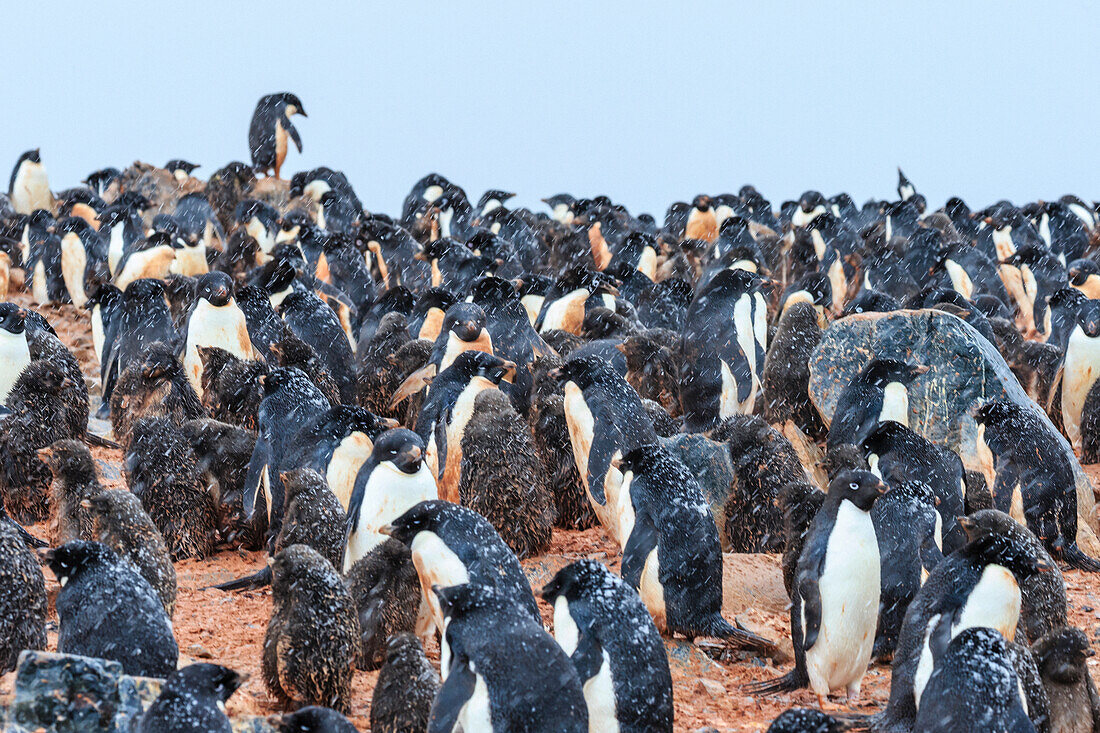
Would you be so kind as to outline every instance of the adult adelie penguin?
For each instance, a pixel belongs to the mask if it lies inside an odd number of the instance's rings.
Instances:
[[[196,298],[182,329],[185,343],[183,361],[187,377],[201,400],[203,395],[202,383],[203,363],[198,347],[218,347],[243,360],[254,359],[254,351],[249,335],[245,314],[236,304],[233,297],[233,283],[228,274],[213,271],[198,278]]]
[[[878,477],[866,471],[842,471],[831,483],[823,505],[815,518],[807,535],[797,567],[791,610],[791,630],[795,651],[795,668],[791,673],[775,681],[754,686],[758,692],[776,692],[796,689],[808,683],[816,695],[822,709],[826,709],[828,694],[835,689],[845,689],[850,704],[858,700],[862,679],[870,662],[878,616],[880,593],[880,561],[878,543],[870,512],[876,499],[887,489]]]
[[[107,256],[107,243],[91,224],[82,218],[73,216],[60,220],[55,226],[55,232],[60,238],[60,259],[61,271],[65,287],[75,307],[82,308],[89,302],[86,286],[87,275],[96,275],[98,271],[106,276]]]
[[[415,431],[425,441],[427,462],[438,480],[440,497],[458,504],[462,457],[462,440],[466,426],[472,415],[476,396],[483,390],[497,388],[502,381],[514,379],[515,364],[481,351],[462,351],[450,367],[444,370],[432,383],[431,389],[417,417]]]
[[[1100,300],[1086,300],[1078,305],[1076,323],[1069,337],[1066,347],[1062,372],[1061,397],[1062,419],[1066,435],[1074,449],[1080,451],[1082,447],[1082,416],[1087,396],[1100,375]]]
[[[685,420],[685,429],[689,432],[702,432],[711,428],[721,420],[738,413],[752,413],[760,386],[760,376],[763,370],[767,343],[767,307],[761,288],[765,281],[754,273],[740,269],[719,272],[706,287],[697,292],[687,312],[681,344],[682,364],[680,391]]]
[[[583,266],[573,266],[560,276],[553,286],[544,296],[541,311],[535,323],[536,328],[541,334],[553,330],[561,330],[580,335],[589,300],[597,293],[613,296],[618,292],[611,277]],[[599,305],[604,305],[602,299],[597,299]]]
[[[298,291],[290,294],[282,302],[278,310],[289,328],[300,338],[312,347],[338,385],[342,403],[354,404],[356,383],[354,354],[349,340],[333,310],[318,297],[310,292]]]
[[[18,214],[28,214],[38,209],[53,210],[54,198],[50,190],[46,169],[41,159],[39,149],[34,149],[23,153],[16,162],[10,178],[8,194],[12,205]]]
[[[26,311],[13,303],[0,303],[0,404],[6,401],[13,386],[27,365],[32,361],[26,332]]]
[[[659,733],[672,731],[674,713],[671,676],[664,646],[651,618],[635,592],[598,561],[579,560],[560,570],[542,590],[541,595],[554,609],[554,634],[558,642],[570,657],[580,676],[588,709],[590,730],[629,733]]]
[[[249,146],[254,169],[258,172],[273,170],[274,176],[278,180],[281,167],[286,157],[288,146],[288,137],[293,140],[299,152],[303,149],[300,137],[289,117],[296,114],[307,116],[299,98],[294,94],[283,92],[262,97],[258,102],[253,114],[249,129]]]
[[[434,701],[428,731],[455,731],[460,724],[463,731],[530,731],[534,733],[584,733],[590,730],[585,699],[576,670],[564,651],[546,632],[539,621],[527,617],[511,598],[501,595],[498,590],[471,582],[453,587],[434,589],[447,620],[444,627],[441,657],[441,676],[445,679]]]
[[[630,496],[630,477],[613,464],[614,459],[642,446],[657,444],[657,437],[650,419],[638,395],[609,363],[596,356],[571,358],[564,365],[549,372],[548,376],[563,385],[565,414],[574,458],[591,505],[601,523],[622,547],[627,541],[635,518]]]
[[[843,444],[860,445],[863,441],[880,422],[892,421],[909,426],[909,402],[908,387],[918,376],[927,372],[929,367],[916,365],[893,359],[872,359],[840,394],[829,430],[827,444],[830,448]]]
[[[721,616],[723,559],[716,526],[699,484],[685,466],[665,448],[658,444],[640,447],[625,454],[621,461],[621,470],[634,476],[630,491],[635,517],[623,551],[622,576],[639,594],[659,630],[671,636],[678,633],[690,639],[701,636],[725,639],[742,648],[764,651],[773,648],[772,642],[733,626]]]
[[[441,500],[428,500],[416,505],[379,531],[410,547],[423,593],[438,629],[444,630],[443,613],[431,588],[473,583],[493,587],[525,611],[533,619],[541,623],[541,617],[529,584],[517,559],[489,522],[472,510]],[[417,634],[423,637],[426,630],[420,627]]]
[[[974,410],[974,418],[978,425],[977,451],[985,469],[987,485],[991,486],[996,507],[1027,526],[1055,557],[1078,569],[1100,572],[1100,561],[1085,554],[1077,545],[1078,514],[1074,467],[1071,456],[1060,443],[1060,437],[1036,409],[1005,401],[991,401]]]
[[[436,480],[424,459],[424,441],[415,433],[406,429],[393,429],[379,436],[369,459],[359,470],[348,505],[348,520],[343,572],[347,573],[354,564],[387,538],[380,530],[418,503],[439,498]]]

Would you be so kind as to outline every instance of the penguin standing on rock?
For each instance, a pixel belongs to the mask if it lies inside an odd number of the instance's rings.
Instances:
[[[362,558],[387,538],[380,530],[420,502],[439,498],[436,480],[424,459],[424,442],[417,434],[405,429],[392,429],[378,437],[368,461],[362,465],[356,477],[348,505],[346,541],[343,568],[345,574]]]
[[[874,503],[887,489],[878,477],[866,471],[842,471],[831,483],[823,505],[806,536],[795,576],[791,612],[791,626],[796,658],[795,670],[780,679],[752,687],[756,692],[776,692],[796,689],[808,683],[815,693],[822,708],[826,708],[828,694],[835,689],[845,689],[850,704],[858,700],[862,680],[870,661],[878,618],[880,594],[880,560],[878,542],[870,512]]]
[[[660,444],[640,447],[625,454],[619,467],[634,476],[629,491],[635,514],[630,533],[623,550],[622,577],[640,596],[659,630],[669,635],[679,633],[690,639],[701,636],[725,639],[743,648],[764,651],[773,647],[772,642],[733,626],[721,616],[723,559],[716,526],[698,483],[685,466]]]
[[[254,351],[249,335],[245,315],[233,300],[233,281],[226,273],[215,272],[204,275],[198,279],[196,299],[181,330],[185,341],[183,361],[187,376],[201,401],[203,395],[202,378],[203,362],[198,350],[200,346],[221,348],[239,358],[247,360],[254,357]]]
[[[599,562],[581,559],[561,569],[542,590],[542,597],[554,607],[554,636],[572,660],[580,676],[588,708],[590,727],[597,730],[616,729],[625,733],[671,731],[673,723],[672,681],[664,646],[651,618],[635,592]]]
[[[23,153],[16,162],[10,178],[8,193],[11,203],[17,213],[28,214],[37,209],[52,210],[54,203],[54,197],[50,190],[46,168],[42,162],[39,149],[34,149]]]
[[[929,371],[929,367],[915,365],[892,359],[872,359],[840,394],[829,430],[827,445],[831,447],[845,443],[859,445],[880,422],[892,421],[909,426],[909,385],[920,375]]]
[[[579,677],[569,658],[538,621],[528,616],[511,598],[488,586],[468,583],[452,587],[434,589],[447,620],[441,654],[441,670],[444,681],[432,707],[429,731],[452,731],[459,725],[466,731],[527,731],[543,733],[583,733],[589,730],[587,708]]]
[[[262,96],[259,100],[253,114],[249,129],[249,146],[253,167],[258,172],[272,171],[277,180],[288,151],[288,136],[293,142],[300,153],[302,149],[301,138],[289,118],[297,113],[304,117],[308,116],[297,96],[290,92]]]
[[[1074,467],[1059,436],[1036,409],[1005,401],[991,401],[974,410],[974,419],[978,423],[977,452],[985,468],[987,484],[991,486],[995,506],[1027,526],[1055,557],[1076,568],[1093,572],[1100,571],[1100,561],[1085,554],[1077,545],[1078,514]]]

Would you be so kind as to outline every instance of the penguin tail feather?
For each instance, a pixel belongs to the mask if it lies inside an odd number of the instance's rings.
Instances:
[[[707,622],[700,635],[722,639],[741,649],[767,653],[775,652],[776,647],[775,643],[758,635],[732,625],[716,612]]]
[[[233,591],[259,588],[270,584],[272,580],[272,572],[270,567],[268,566],[253,574],[217,585],[209,586],[203,589],[212,588],[225,591]]]
[[[86,441],[88,445],[96,447],[102,447],[116,449],[121,449],[122,447],[119,443],[99,435],[87,431],[86,436]]]
[[[1076,543],[1067,543],[1062,550],[1062,559],[1069,565],[1074,568],[1090,572],[1100,572],[1100,561],[1086,554],[1078,547]]]
[[[17,523],[12,522],[24,544],[31,548],[36,549],[46,548],[50,546],[48,542],[38,538],[32,534],[22,526]]]
[[[774,695],[789,692],[807,687],[808,681],[804,673],[796,668],[781,677],[774,679],[746,684],[741,689],[747,693],[761,695]]]

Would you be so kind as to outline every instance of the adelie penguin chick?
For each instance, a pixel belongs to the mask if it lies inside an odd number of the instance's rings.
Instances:
[[[269,717],[268,722],[280,733],[358,733],[356,728],[340,713],[330,708],[315,706],[308,706],[291,713],[277,717]]]
[[[909,427],[909,386],[918,376],[927,372],[929,368],[891,359],[872,359],[840,394],[829,430],[827,445],[830,447],[845,443],[859,445],[880,422],[893,421]]]
[[[0,673],[5,674],[15,669],[19,655],[24,649],[41,650],[46,648],[46,629],[47,599],[44,578],[38,559],[26,545],[15,525],[9,522],[0,522],[0,582],[6,590],[0,596]]]
[[[251,430],[257,429],[259,407],[264,397],[264,389],[260,379],[268,374],[268,365],[262,361],[238,359],[225,350],[215,347],[198,347],[203,363],[203,405],[213,419]]]
[[[62,394],[68,383],[68,378],[59,366],[49,361],[36,360],[28,365],[14,385],[7,401],[14,411],[0,425],[0,496],[5,507],[17,521],[23,524],[30,524],[46,518],[48,511],[48,491],[51,481],[51,472],[36,454],[37,450],[48,446],[58,440],[71,437],[65,421],[66,406]]]
[[[91,454],[83,442],[67,439],[59,441],[37,451],[38,456],[49,468],[53,476],[50,494],[49,536],[51,545],[58,546],[73,540],[95,540],[93,533],[93,517],[83,502],[97,495],[102,491]]]
[[[978,724],[983,730],[1022,733],[1037,730],[1029,718],[1021,684],[1013,664],[1007,642],[997,631],[987,628],[968,628],[949,642],[928,681],[925,704],[921,706],[913,725],[913,733],[970,733]]]
[[[479,513],[490,521],[519,559],[540,555],[549,547],[553,522],[552,502],[543,478],[542,467],[526,424],[513,408],[508,398],[498,390],[484,390],[475,397],[472,414],[462,437],[462,467],[458,491],[461,503]]]
[[[772,642],[733,626],[721,616],[723,560],[716,526],[699,484],[691,473],[665,448],[658,444],[637,448],[622,457],[620,469],[633,474],[630,492],[635,518],[623,551],[622,577],[640,596],[659,630],[668,635],[681,634],[690,639],[700,636],[722,638],[742,648],[764,651],[773,648]]]
[[[289,118],[294,115],[307,116],[301,102],[297,96],[291,93],[285,92],[263,96],[259,100],[253,114],[249,129],[249,146],[253,168],[258,172],[273,171],[274,178],[279,179],[280,170],[286,158],[289,136],[300,153],[302,148],[300,136]]]
[[[440,679],[425,656],[419,641],[412,634],[398,633],[390,637],[385,647],[385,661],[376,683],[371,703],[370,730],[374,733],[403,733],[407,731],[427,731],[434,700],[440,688]]]
[[[359,646],[358,622],[355,605],[339,576],[329,563],[314,550],[304,545],[291,545],[277,554],[272,565],[273,577],[272,587],[273,609],[264,642],[262,664],[264,682],[269,692],[285,707],[300,707],[304,705],[327,705],[342,713],[350,712],[352,675]]]
[[[247,676],[217,664],[200,663],[187,666],[172,673],[159,694],[142,716],[134,733],[231,733],[232,727],[225,711],[225,704],[233,693],[247,680]]]
[[[1090,645],[1087,635],[1077,628],[1067,627],[1052,631],[1034,643],[1031,649],[1036,661],[1049,702],[1051,733],[1093,733],[1100,730],[1100,700],[1087,666],[1087,659],[1095,654]]]
[[[147,581],[127,563],[122,563],[107,546],[95,542],[75,541],[44,552],[44,558],[61,585],[56,604],[60,623],[57,646],[58,652],[114,660],[122,665],[124,673],[135,676],[168,677],[177,667],[178,649],[170,621],[158,597]]]
[[[358,606],[361,637],[361,648],[357,663],[360,669],[374,670],[384,663],[386,642],[392,635],[414,632],[422,599],[416,569],[413,564],[409,548],[392,538],[387,538],[354,564],[346,574],[348,589]]]
[[[203,484],[214,499],[218,514],[218,530],[221,535],[232,542],[238,540],[251,549],[259,549],[254,526],[243,524],[240,517],[243,488],[249,462],[255,447],[256,437],[255,432],[208,418],[200,418],[183,423],[180,428],[195,453],[198,472]]]
[[[95,539],[113,550],[122,561],[130,563],[154,589],[170,618],[174,615],[177,590],[176,573],[162,535],[142,506],[138,498],[126,490],[113,489],[104,491],[87,501],[87,510],[91,513]]]
[[[819,710],[800,708],[793,708],[785,711],[771,723],[766,733],[841,733],[849,729],[848,725]]]
[[[818,314],[812,304],[797,303],[790,306],[781,317],[767,353],[762,372],[762,385],[764,400],[764,417],[773,425],[784,426],[790,422],[812,440],[821,440],[827,432],[816,409],[809,397],[809,362],[812,352],[820,341],[822,331],[818,321]]]
[[[212,498],[202,485],[197,471],[197,460],[189,443],[177,427],[164,418],[143,418],[134,425],[131,441],[124,457],[123,471],[130,491],[141,500],[142,504],[163,536],[174,560],[190,557],[204,558],[213,552],[216,518]]]
[[[188,378],[199,398],[203,398],[203,361],[198,350],[200,346],[222,348],[242,360],[254,358],[254,352],[247,327],[245,315],[233,299],[233,281],[226,273],[215,272],[203,275],[198,279],[196,299],[180,330],[184,337],[183,365]]]
[[[442,685],[432,706],[429,731],[450,731],[461,725],[463,730],[522,730],[567,733],[582,733],[589,730],[587,707],[579,677],[570,659],[536,619],[531,617],[509,597],[490,587],[467,583],[449,588],[434,587],[446,620],[441,656]]]
[[[880,589],[880,563],[878,543],[870,512],[874,503],[887,489],[878,477],[866,471],[843,471],[834,479],[806,537],[797,567],[791,611],[791,628],[796,658],[795,669],[783,678],[753,687],[758,692],[776,692],[795,689],[808,683],[815,693],[822,708],[826,708],[828,695],[835,689],[845,689],[850,704],[858,700],[862,680],[870,661],[879,609]]]
[[[538,607],[519,562],[488,521],[470,509],[439,500],[420,502],[380,531],[410,548],[422,590],[437,629],[445,629],[443,613],[431,588],[438,586],[444,588],[469,583],[491,586],[527,612],[532,619],[541,620]],[[416,633],[423,638],[431,628],[421,619]]]
[[[376,441],[369,459],[358,472],[348,505],[343,570],[347,574],[358,561],[387,539],[382,529],[420,502],[439,498],[435,478],[424,460],[424,444],[422,439],[410,430],[399,428],[384,432]]]
[[[674,717],[671,673],[661,637],[637,594],[598,561],[579,560],[561,569],[542,590],[541,595],[554,609],[554,635],[575,666],[580,677],[588,710],[590,730],[619,730],[625,733],[671,731]]]
[[[136,422],[144,418],[166,418],[176,424],[204,416],[205,412],[195,391],[188,380],[173,347],[157,341],[145,350],[141,361],[127,368],[120,377],[111,396],[111,408],[110,415],[113,435],[125,446],[129,444],[131,433]]]

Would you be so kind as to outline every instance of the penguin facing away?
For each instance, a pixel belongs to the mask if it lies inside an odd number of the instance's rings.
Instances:
[[[929,371],[929,367],[911,364],[893,359],[872,359],[841,393],[830,425],[827,443],[830,447],[845,443],[859,445],[879,423],[892,420],[908,427],[909,421],[908,386],[920,375]]]

